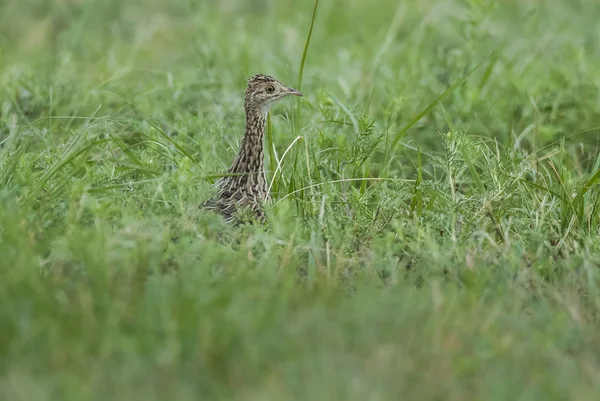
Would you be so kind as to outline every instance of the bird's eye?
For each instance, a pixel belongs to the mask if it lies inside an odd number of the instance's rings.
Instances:
[[[270,85],[269,87],[268,85],[266,89],[267,93],[273,93],[275,89],[274,87]]]

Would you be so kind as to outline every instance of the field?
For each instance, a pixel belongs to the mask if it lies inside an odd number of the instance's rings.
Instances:
[[[0,3],[0,399],[8,401],[135,401],[139,400],[340,401],[431,400],[462,401],[596,400],[600,391],[600,8],[595,0],[446,0],[400,1],[168,0],[5,0]],[[243,93],[248,77],[265,72],[302,91],[305,97],[284,100],[271,110],[265,147],[267,172],[273,198],[267,224],[233,227],[198,207],[213,191],[212,183],[227,170],[238,148],[244,128]]]

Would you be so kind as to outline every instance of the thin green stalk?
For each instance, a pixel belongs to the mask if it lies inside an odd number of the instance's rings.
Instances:
[[[485,59],[468,72],[462,77],[456,81],[451,85],[441,94],[408,123],[397,133],[392,140],[391,146],[387,152],[386,159],[387,161],[384,165],[383,171],[386,172],[391,164],[392,156],[399,141],[407,132],[411,128],[426,115],[430,113],[435,106],[437,104],[446,97],[463,84],[469,77],[473,73],[480,67],[495,55],[495,50]]]
[[[306,60],[308,50],[313,30],[317,12],[319,0],[315,0],[311,22],[308,34],[306,39],[302,57],[300,65],[299,72],[297,87],[298,90],[301,90],[304,68]],[[295,131],[296,129],[296,135],[299,135],[300,119],[301,104],[301,100],[299,98],[297,101],[296,124]]]

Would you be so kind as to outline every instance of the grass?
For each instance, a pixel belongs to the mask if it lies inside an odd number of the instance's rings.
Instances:
[[[397,400],[594,400],[600,392],[600,96],[600,14],[595,0],[545,1],[428,0],[419,2],[328,0],[317,2],[256,0],[120,2],[115,0],[7,1],[0,8],[0,400],[25,400]],[[243,90],[247,78],[257,72],[273,74],[289,85],[301,83],[304,98],[276,106],[270,116],[267,166],[274,202],[268,209],[269,225],[230,228],[217,216],[196,208],[210,195],[212,181],[226,170],[241,140]]]

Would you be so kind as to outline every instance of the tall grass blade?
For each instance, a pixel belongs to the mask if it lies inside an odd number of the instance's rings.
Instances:
[[[386,159],[387,161],[384,165],[382,172],[387,172],[390,166],[391,160],[391,156],[394,154],[397,144],[412,127],[425,116],[431,112],[435,106],[464,83],[469,77],[471,75],[485,63],[493,57],[496,52],[494,51],[487,57],[450,86],[441,94],[402,128],[393,138],[387,152]]]

